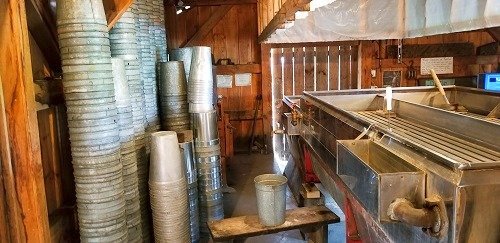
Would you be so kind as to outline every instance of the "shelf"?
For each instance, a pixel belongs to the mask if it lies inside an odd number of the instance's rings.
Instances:
[[[235,65],[217,65],[217,74],[222,75],[230,75],[240,73],[249,73],[256,74],[261,73],[261,65],[259,64],[237,64]]]

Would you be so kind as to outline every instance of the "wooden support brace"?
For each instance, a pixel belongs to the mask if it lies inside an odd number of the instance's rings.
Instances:
[[[289,19],[298,11],[304,9],[312,0],[288,0],[282,5],[280,9],[261,33],[258,38],[258,42],[264,41],[272,34],[283,24]]]
[[[108,26],[108,30],[110,30],[123,14],[127,11],[131,4],[132,4],[133,0],[103,0],[103,3],[107,20]]]
[[[487,118],[492,119],[496,119],[500,118],[500,103],[491,111],[490,112],[486,117]]]
[[[36,0],[26,0],[26,14],[29,31],[36,43],[39,47],[51,70],[55,72],[61,72],[61,58],[57,38],[56,22],[51,13],[45,5]]]
[[[198,30],[187,42],[183,47],[192,46],[195,42],[200,40],[204,38],[220,21],[230,10],[233,7],[230,5],[225,5],[217,8],[217,9],[210,17]]]

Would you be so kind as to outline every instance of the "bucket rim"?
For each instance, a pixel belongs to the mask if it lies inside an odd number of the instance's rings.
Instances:
[[[266,180],[274,180],[280,182],[280,183],[272,186],[276,187],[281,186],[287,183],[288,181],[287,177],[279,174],[263,174],[256,176],[254,179],[254,183],[259,185],[266,186],[260,183],[263,181]]]

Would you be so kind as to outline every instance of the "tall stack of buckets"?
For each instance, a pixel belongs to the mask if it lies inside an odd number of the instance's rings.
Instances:
[[[127,241],[131,242],[150,241],[149,198],[157,221],[178,227],[176,231],[154,224],[157,240],[176,240],[197,242],[201,235],[208,236],[207,221],[223,219],[221,172],[219,139],[217,126],[216,93],[210,47],[196,47],[173,50],[171,59],[185,62],[166,62],[166,44],[163,15],[163,6],[159,0],[138,0],[133,3],[130,10],[124,13],[109,34],[102,0],[67,0],[57,2],[58,34],[63,66],[63,84],[67,108],[77,197],[78,216],[82,241]],[[175,139],[177,149],[165,149],[171,152],[179,151],[180,159],[168,160],[176,165],[183,164],[176,178],[157,176],[161,171],[174,172],[158,167],[158,156],[166,147],[159,143],[161,137],[168,135],[170,141],[175,132],[158,134],[153,132],[159,130],[158,93],[160,90],[162,118],[172,121],[163,127],[178,133]],[[151,172],[148,164],[149,136],[145,133],[154,133],[153,142]],[[168,218],[164,215],[170,204],[185,209],[172,211]],[[157,66],[161,74],[159,78],[160,86],[158,91],[156,76]],[[161,61],[165,62],[159,66],[155,65]],[[176,196],[183,200],[175,200]]]
[[[154,30],[152,18],[152,14],[155,10],[151,0],[137,0],[135,4],[137,8],[135,13],[136,17],[136,33],[139,52],[139,56],[141,63],[141,77],[143,81],[143,90],[145,98],[145,109],[147,125],[145,130],[149,133],[158,131],[160,127],[158,115],[157,90],[156,79],[156,49],[154,35]]]
[[[135,156],[137,171],[141,218],[141,237],[145,239],[149,239],[149,197],[147,184],[148,168],[148,159],[145,147],[147,142],[145,133],[146,121],[145,117],[143,84],[140,73],[140,61],[138,55],[138,51],[135,24],[136,17],[132,11],[135,7],[135,1],[128,10],[121,17],[110,31],[111,53],[113,57],[118,57],[124,60],[126,79],[129,89],[132,112],[132,121],[134,132]]]
[[[209,233],[207,222],[213,220],[224,219],[220,155],[219,138],[218,134],[216,105],[214,101],[215,93],[214,77],[212,65],[211,49],[207,47],[198,46],[196,47],[173,50],[171,58],[183,61],[186,68],[189,72],[188,79],[188,93],[189,111],[191,114],[191,126],[194,133],[195,158],[198,174],[198,188],[200,231],[202,237],[207,237]]]
[[[184,162],[182,160],[176,132],[170,131],[155,132],[151,136],[151,164],[149,182],[154,234],[156,242],[190,242],[189,212],[188,207],[187,182],[185,174]]]
[[[187,83],[185,77],[184,66],[182,62],[178,61],[170,61],[166,62],[160,63],[159,76],[159,84],[160,108],[161,124],[162,130],[179,132],[190,129],[190,116],[188,111],[187,90]]]
[[[118,113],[118,120],[119,128],[121,161],[123,166],[122,175],[123,177],[124,191],[126,206],[125,210],[128,233],[128,242],[142,242],[142,237],[141,218],[138,186],[137,165],[137,156],[134,138],[134,134],[133,115],[129,87],[126,77],[125,68],[125,63],[121,58],[112,58],[113,76],[115,91],[116,106]]]
[[[189,202],[189,208],[190,218],[189,218],[191,238],[191,242],[198,242],[200,238],[199,225],[199,217],[198,196],[197,169],[196,164],[194,160],[194,155],[193,132],[190,130],[186,130],[177,133],[179,145],[181,150],[182,155],[186,170],[187,185],[188,185],[187,193]]]
[[[82,242],[96,242],[127,241],[128,232],[126,222],[126,207],[122,174],[123,165],[120,159],[120,138],[113,80],[110,47],[106,18],[102,2],[98,0],[68,0],[57,2],[57,25],[60,50],[62,58],[63,80],[63,85],[68,115],[68,121],[76,189],[78,220],[80,228],[80,237]]]

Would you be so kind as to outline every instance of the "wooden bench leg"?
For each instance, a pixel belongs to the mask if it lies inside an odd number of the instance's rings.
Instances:
[[[328,241],[328,225],[318,227],[310,229],[312,230],[307,234],[308,236],[308,243],[327,243]]]

